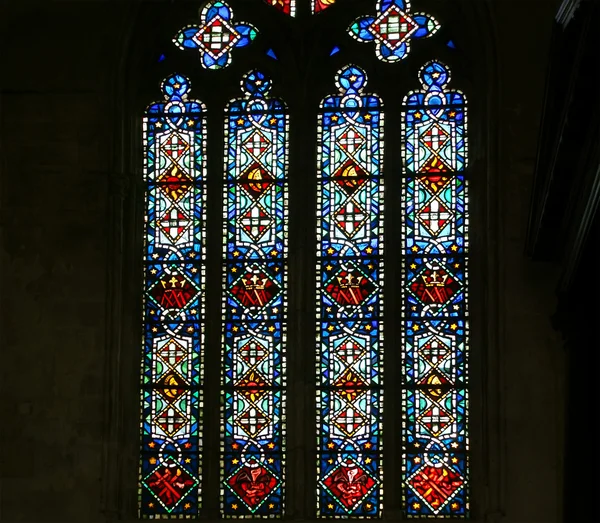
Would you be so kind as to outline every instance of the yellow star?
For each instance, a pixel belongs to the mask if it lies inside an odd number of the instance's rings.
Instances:
[[[333,331],[334,329],[334,327],[330,325],[327,329],[329,331]]]
[[[176,84],[173,84],[173,86],[175,89],[179,89],[181,86],[182,85],[178,83],[174,83]]]
[[[458,509],[459,506],[458,503],[454,502],[456,503],[452,503],[451,508],[454,510]]]
[[[190,326],[189,328],[188,326],[187,332],[191,332],[190,333],[194,332],[194,328]]]
[[[184,506],[184,509],[188,509],[192,506],[191,505],[190,503],[186,503]]]
[[[191,309],[190,313],[192,314],[196,314],[197,312],[197,310],[195,309]]]
[[[153,268],[150,272],[154,275],[155,274],[158,272],[157,270]]]
[[[414,270],[415,269],[417,268],[417,265],[413,263],[413,264],[410,265],[410,268]]]
[[[423,115],[419,112],[415,112],[414,115],[414,116],[416,119],[420,119],[422,116]]]
[[[371,247],[367,247],[365,250],[365,251],[367,254],[371,254],[373,250]]]
[[[332,267],[331,265],[327,265],[326,268],[326,270],[330,271],[331,269],[332,271]]]
[[[149,504],[148,502],[148,507],[151,508],[155,507],[154,506],[154,503],[150,502]]]
[[[191,252],[189,255],[190,258],[195,258],[196,254],[195,252]]]
[[[267,445],[269,449],[273,449],[275,446],[276,445],[272,442],[269,442],[271,443],[267,443],[269,444]]]
[[[415,444],[414,442],[414,447],[417,448],[421,447],[420,446],[420,445],[417,441]]]
[[[162,123],[160,122],[156,122],[156,127],[160,128],[162,127]]]
[[[277,123],[277,118],[273,117],[274,118],[271,118],[269,122],[273,125],[273,124]]]
[[[234,504],[231,505],[231,507],[233,510],[237,510],[238,506],[238,505],[234,503]]]
[[[418,247],[416,245],[414,246],[413,246],[411,250],[414,252],[417,252],[418,251]]]
[[[156,464],[156,460],[157,462],[156,458],[153,457],[149,459],[149,463],[153,465]]]
[[[453,465],[454,464],[458,463],[458,459],[455,457],[453,457],[451,461],[452,461]]]
[[[454,268],[459,268],[460,266],[460,264],[459,263],[455,263],[454,266]]]
[[[456,252],[458,250],[458,246],[454,245],[452,245],[451,248],[452,251]]]
[[[368,443],[365,443],[364,447],[367,449],[371,448],[372,444],[370,442],[366,442]]]
[[[276,250],[272,250],[270,254],[273,256],[276,256],[278,253],[278,251]]]
[[[273,326],[269,326],[268,330],[270,331],[268,332],[273,332],[275,331],[275,327]]]
[[[236,332],[238,331],[238,327],[237,326],[233,326],[232,329],[235,333]]]
[[[276,314],[278,313],[278,308],[276,307],[274,307],[272,311],[275,315]]]
[[[231,270],[232,273],[236,273],[237,272],[237,268],[236,267],[232,267]]]
[[[414,463],[418,464],[419,463],[421,462],[421,458],[417,456],[418,457],[416,457],[413,459]]]
[[[417,510],[418,509],[420,508],[420,503],[415,503],[417,502],[413,503],[413,509]]]
[[[245,119],[241,118],[237,120],[237,124],[240,125],[244,124],[244,120]]]
[[[327,507],[328,509],[332,509],[334,508],[333,504],[328,504]]]
[[[192,273],[196,273],[198,269],[195,267],[194,266],[191,270]]]
[[[456,448],[458,447],[458,443],[454,442],[452,442],[451,445],[452,448]]]
[[[156,327],[154,327],[150,330],[152,330],[152,332],[156,333],[158,330]]]
[[[274,267],[274,271],[277,272],[279,269],[279,267]]]
[[[188,126],[193,126],[195,123],[193,119],[189,119],[191,120],[188,120]]]
[[[271,464],[275,461],[274,460],[273,458],[268,458],[268,460],[267,460],[269,464]]]
[[[269,504],[269,509],[273,509],[274,508],[274,504],[270,503],[272,504]]]
[[[238,252],[237,250],[233,252],[233,255],[237,257],[238,256],[240,255],[239,250]]]
[[[367,502],[366,507],[369,511],[372,507],[372,504],[368,503]]]
[[[335,445],[333,442],[329,442],[331,443],[328,443],[327,447],[331,449],[332,449],[336,446]]]
[[[328,462],[329,464],[333,464],[334,460],[333,459],[329,459]]]
[[[433,73],[432,74],[432,78],[436,79],[439,78],[440,74],[439,72],[435,72]]]
[[[233,459],[232,460],[232,464],[237,465],[239,462],[239,460],[235,458]]]
[[[373,265],[371,264],[369,264],[368,267],[369,269],[373,269]]]
[[[370,325],[366,325],[365,329],[368,331],[370,331],[372,328],[372,326]]]
[[[452,119],[456,114],[456,112],[454,111],[450,111],[449,115]]]
[[[372,461],[372,459],[370,458],[366,458],[365,461],[366,464],[370,464]]]
[[[366,114],[365,116],[365,120],[367,120],[367,121],[371,119],[372,118],[371,114]]]
[[[326,310],[327,312],[331,312],[332,310],[332,308],[331,307],[327,307]]]
[[[450,327],[452,330],[456,330],[458,326],[456,325],[458,324],[451,324]]]
[[[419,326],[415,324],[414,324],[412,328],[412,330],[416,332],[417,331],[419,330]]]
[[[147,445],[151,448],[154,448],[155,447],[155,443],[153,442],[151,442]]]
[[[339,117],[337,115],[333,115],[332,117],[331,115],[331,120],[335,122],[336,121],[338,121]]]
[[[333,254],[334,253],[334,249],[330,247],[330,248],[327,249],[327,253],[329,254]]]

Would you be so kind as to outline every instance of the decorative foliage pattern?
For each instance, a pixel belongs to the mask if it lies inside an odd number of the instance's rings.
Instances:
[[[233,13],[228,4],[221,0],[217,0],[209,3],[201,10],[201,25],[190,25],[185,27],[178,32],[173,40],[176,46],[181,49],[198,49],[200,53],[202,66],[208,69],[220,69],[228,66],[231,62],[231,51],[235,48],[246,47],[253,41],[258,33],[257,29],[248,23],[235,24],[233,20]]]
[[[226,154],[224,198],[225,237],[224,242],[224,311],[222,426],[221,456],[223,465],[221,486],[222,512],[226,517],[255,516],[273,517],[283,515],[284,503],[286,287],[287,219],[288,118],[285,104],[278,99],[267,97],[272,82],[256,69],[243,76],[242,87],[245,97],[231,101],[226,108]]]
[[[406,57],[410,51],[410,40],[415,39],[429,37],[439,30],[440,24],[432,17],[423,13],[410,13],[410,0],[377,0],[376,15],[360,17],[353,22],[348,29],[349,34],[360,42],[376,42],[376,55],[380,60],[390,63],[396,62]]]
[[[295,16],[296,8],[296,0],[264,0],[269,4],[273,6],[284,13],[291,16]]]
[[[146,187],[144,318],[144,343],[142,367],[142,409],[140,483],[140,515],[149,517],[197,515],[199,508],[201,458],[202,360],[204,305],[205,110],[202,103],[188,99],[190,84],[188,78],[174,74],[165,79],[161,85],[166,101],[149,105],[144,120],[144,178]]]
[[[318,157],[317,252],[317,365],[318,515],[333,517],[347,516],[374,517],[381,514],[381,473],[382,360],[383,202],[383,183],[381,177],[383,154],[383,116],[381,100],[375,95],[362,93],[367,81],[364,71],[354,66],[348,66],[338,72],[336,79],[339,94],[328,96],[322,102],[318,130]]]
[[[468,220],[465,172],[467,153],[466,124],[466,101],[463,93],[446,88],[450,78],[449,69],[434,60],[420,70],[422,89],[408,94],[404,101],[403,126],[403,152],[405,171],[403,186],[403,334],[403,498],[408,516],[441,516],[456,517],[468,515],[467,351],[468,347],[467,270]]]

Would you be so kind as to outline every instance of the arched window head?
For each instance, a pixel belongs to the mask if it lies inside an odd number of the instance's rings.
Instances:
[[[173,69],[161,85],[164,99],[147,107],[143,121],[145,191],[141,456],[139,479],[139,512],[147,518],[276,518],[281,517],[380,518],[389,513],[418,517],[465,517],[469,515],[468,363],[468,226],[466,97],[450,85],[450,68],[433,56],[421,61],[416,40],[437,34],[440,15],[413,11],[407,1],[393,0],[354,2],[350,12],[343,0],[212,0],[199,5],[199,22],[175,32]],[[326,34],[311,48],[315,31],[328,16],[336,42]],[[282,37],[279,24],[294,29]],[[374,42],[374,52],[361,43]]]

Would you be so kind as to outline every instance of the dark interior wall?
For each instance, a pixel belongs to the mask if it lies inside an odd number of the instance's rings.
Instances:
[[[120,169],[114,143],[118,126],[117,76],[136,3],[112,0],[80,1],[23,1],[4,4],[0,13],[2,33],[0,206],[2,393],[2,519],[8,521],[103,521],[111,515],[103,512],[103,458],[109,389],[106,384],[107,349],[110,336],[109,252],[113,253],[110,198],[114,188],[113,174]],[[554,309],[555,267],[526,260],[523,249],[551,25],[557,2],[540,0],[518,1],[495,0],[490,7],[496,38],[498,100],[491,101],[497,119],[491,134],[495,158],[493,188],[498,191],[499,208],[489,208],[499,226],[498,242],[491,245],[490,258],[498,267],[498,280],[487,284],[499,290],[498,372],[502,378],[499,398],[487,398],[488,407],[503,429],[488,436],[505,453],[496,478],[502,493],[498,501],[486,503],[498,518],[516,522],[558,522],[561,511],[561,471],[563,412],[563,361],[558,337],[548,321]]]

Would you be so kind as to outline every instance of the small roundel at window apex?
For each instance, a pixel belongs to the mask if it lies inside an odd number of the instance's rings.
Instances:
[[[270,90],[273,82],[261,72],[258,70],[254,70],[247,73],[243,76],[241,84],[243,92],[248,96],[253,97],[261,97],[267,94]]]

